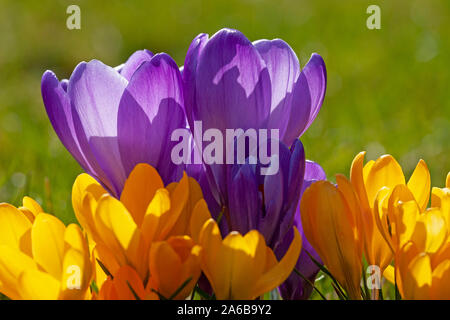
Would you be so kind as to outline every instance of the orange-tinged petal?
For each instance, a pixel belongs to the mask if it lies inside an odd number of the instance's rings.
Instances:
[[[170,232],[170,235],[181,235],[190,234],[190,222],[195,208],[198,202],[203,199],[203,194],[200,186],[196,180],[188,176],[189,190],[189,196],[187,201],[182,211],[175,224]],[[172,193],[172,189],[170,192]]]
[[[319,181],[312,184],[303,194],[301,202],[302,222],[305,235],[316,250],[333,275],[346,289],[351,297],[354,299],[360,298],[359,293],[360,289],[359,284],[361,272],[362,248],[361,241],[357,239],[354,228],[355,224],[353,214],[348,212],[352,211],[344,197],[344,194],[328,181]]]
[[[446,188],[449,188],[450,190],[450,171],[447,175],[446,180]]]
[[[125,265],[127,266],[122,266],[113,279],[109,279],[105,282],[100,290],[99,296],[104,299],[111,300],[134,300],[138,298],[143,300],[146,296],[146,292],[141,279],[136,271],[132,267]]]
[[[19,283],[21,298],[27,300],[54,300],[59,299],[60,293],[60,284],[58,280],[57,280],[49,274],[41,271],[28,269],[23,272],[18,279]]]
[[[377,159],[371,168],[367,176],[366,187],[369,202],[372,206],[379,190],[383,187],[387,187],[391,189],[400,184],[405,184],[405,180],[403,172],[401,167],[395,159],[390,155],[384,155]]]
[[[264,274],[258,281],[255,286],[252,298],[254,298],[272,290],[277,287],[287,279],[292,272],[299,258],[302,246],[302,239],[296,227],[294,225],[294,237],[288,250],[283,258],[271,269]]]
[[[197,243],[199,242],[199,236],[203,226],[205,222],[212,218],[205,200],[201,198],[201,200],[197,202],[196,206],[194,207],[190,222],[190,231],[189,233],[194,241]]]
[[[350,179],[352,184],[355,189],[355,191],[358,196],[363,212],[367,212],[371,206],[368,201],[367,195],[364,183],[364,178],[363,171],[364,167],[363,164],[364,160],[365,152],[360,152],[354,159],[351,166]]]
[[[154,196],[157,190],[164,187],[163,182],[156,169],[149,165],[143,163],[137,165],[130,174],[125,183],[120,199],[132,216],[135,222],[139,226],[142,224],[147,208]]]
[[[430,195],[431,180],[429,170],[424,160],[420,160],[407,184],[408,189],[412,192],[422,212],[427,208],[428,203]]]
[[[59,219],[51,215],[44,213],[40,213],[36,218],[32,227],[31,233],[32,245],[32,251],[34,259],[42,268],[56,279],[60,279],[62,270],[62,264],[64,256],[64,240],[65,226]]]
[[[450,292],[449,288],[450,280],[450,258],[440,263],[433,271],[432,287],[431,288],[431,298],[438,300],[450,300]]]
[[[179,277],[180,277],[182,271],[181,266],[181,259],[168,243],[165,241],[153,243],[150,250],[150,256],[149,263],[152,285],[157,291],[165,297],[168,298],[174,293],[181,284]]]

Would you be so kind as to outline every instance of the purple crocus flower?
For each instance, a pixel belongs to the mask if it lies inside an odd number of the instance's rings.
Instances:
[[[270,40],[259,40],[252,43],[238,30],[222,29],[210,38],[205,34],[198,35],[190,45],[185,61],[183,73],[186,112],[190,126],[193,127],[193,121],[202,120],[204,130],[211,128],[221,129],[238,128],[246,129],[275,128],[280,130],[280,141],[289,146],[307,130],[319,112],[324,98],[326,87],[326,68],[323,60],[317,53],[313,55],[302,71],[297,56],[287,43],[280,39]]]
[[[92,175],[114,195],[118,197],[129,174],[137,163],[148,163],[156,168],[166,184],[181,178],[183,167],[174,165],[169,156],[174,143],[169,137],[175,128],[186,128],[181,74],[178,67],[171,57],[163,53],[155,55],[146,50],[136,52],[121,66],[114,68],[108,66],[99,61],[81,62],[74,70],[69,80],[59,81],[53,72],[47,70],[43,75],[41,87],[43,100],[50,120],[58,136],[64,145],[86,172]]]
[[[319,270],[318,266],[314,263],[308,255],[307,252],[311,254],[317,262],[321,262],[321,259],[304,235],[301,221],[300,202],[299,200],[296,210],[294,220],[294,224],[297,228],[302,236],[302,250],[298,261],[295,268],[300,271],[310,282],[314,283],[316,277]],[[289,277],[279,288],[280,293],[283,299],[296,300],[303,300],[308,299],[312,292],[313,288],[304,280],[300,276],[293,272]],[[306,161],[304,180],[302,185],[301,194],[314,182],[320,180],[326,180],[326,176],[324,171],[318,164],[311,161]],[[293,232],[291,229],[283,240],[281,244],[275,252],[278,258],[283,257],[293,239]]]
[[[322,58],[314,53],[306,66],[301,71],[298,59],[288,44],[281,40],[260,40],[252,43],[238,30],[222,29],[210,38],[205,34],[201,34],[192,41],[186,57],[183,72],[184,94],[187,119],[191,129],[195,127],[194,122],[201,121],[204,132],[211,128],[220,130],[225,137],[226,129],[279,129],[279,139],[284,146],[298,145],[297,140],[310,125],[315,118],[323,102],[326,86],[326,70]],[[230,226],[221,228],[244,232],[251,226],[262,230],[268,242],[275,246],[285,235],[276,228],[264,231],[262,226],[255,222],[261,210],[268,213],[268,205],[275,205],[280,211],[275,215],[288,223],[285,225],[290,228],[293,220],[293,213],[280,209],[280,199],[275,191],[280,190],[294,195],[298,188],[298,196],[282,197],[283,201],[295,201],[289,204],[283,203],[284,207],[296,207],[304,174],[292,174],[297,178],[292,180],[280,179],[281,175],[266,178],[270,183],[270,188],[261,183],[261,178],[256,176],[245,166],[238,170],[229,165],[213,164],[204,166],[212,197],[207,200],[213,215],[217,216],[222,212],[228,213]],[[248,190],[260,190],[260,185],[264,185],[266,198],[261,203],[260,195],[250,194]],[[280,165],[281,170],[288,170],[290,166]],[[246,185],[236,194],[239,184]],[[294,159],[301,161],[301,157],[297,155]],[[274,223],[280,222],[278,218],[270,222]],[[300,152],[291,149],[291,153]],[[280,147],[280,152],[286,147]]]

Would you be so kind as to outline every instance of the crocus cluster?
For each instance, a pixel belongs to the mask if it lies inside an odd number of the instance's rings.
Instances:
[[[197,293],[220,299],[254,299],[279,287],[283,298],[308,298],[319,267],[305,254],[300,255],[302,244],[320,261],[319,257],[303,235],[299,204],[301,194],[312,181],[326,178],[319,164],[306,160],[303,146],[299,139],[316,117],[323,103],[326,87],[326,70],[322,58],[315,53],[302,70],[295,52],[282,40],[260,40],[252,43],[238,30],[224,29],[210,37],[205,34],[198,35],[188,48],[184,65],[180,67],[165,53],[154,54],[147,50],[136,51],[124,64],[114,68],[95,60],[79,63],[68,80],[59,80],[51,70],[44,73],[41,86],[44,104],[52,126],[63,144],[85,171],[75,181],[72,192],[73,208],[81,228],[73,224],[66,228],[57,218],[43,212],[39,205],[26,197],[23,209],[6,204],[0,218],[18,222],[2,224],[13,231],[8,239],[0,239],[0,244],[23,255],[20,267],[12,260],[2,261],[0,272],[0,292],[11,298],[168,299],[184,299]],[[277,135],[263,138],[256,148],[267,148],[279,165],[273,174],[267,175],[261,173],[266,163],[253,162],[250,147],[245,147],[242,161],[227,163],[228,155],[211,164],[203,159],[198,163],[173,161],[173,151],[178,142],[173,139],[173,132],[180,129],[190,130],[188,160],[207,148],[193,130],[199,121],[204,130],[213,129],[224,135],[227,130],[241,130],[244,140],[247,130],[276,130]],[[73,268],[82,275],[80,285],[66,291],[66,279]],[[51,278],[48,295],[33,295],[32,287],[41,285]],[[49,269],[36,248],[54,248],[45,252],[45,259],[54,259],[55,269]],[[83,259],[81,263],[64,260],[71,252],[71,245]],[[52,237],[33,236],[34,228],[51,231]],[[231,141],[222,141],[225,150],[242,138],[238,135]],[[309,281],[294,274],[294,268],[304,272]],[[41,219],[52,225],[43,229]]]
[[[359,299],[364,298],[381,298],[382,275],[394,284],[401,296],[406,299],[450,299],[449,291],[450,281],[450,240],[449,236],[450,202],[450,172],[447,176],[445,188],[433,188],[431,194],[431,207],[427,208],[429,203],[431,183],[429,171],[425,162],[421,159],[407,182],[399,163],[391,155],[385,155],[364,164],[364,151],[355,157],[351,167],[350,180],[341,174],[336,176],[336,185],[326,181],[314,182],[301,199],[302,221],[305,234],[322,259],[329,272],[336,281],[335,288],[341,298]],[[369,275],[373,282],[364,282],[361,288],[361,279],[366,271],[363,267],[363,256],[367,262]],[[375,268],[380,271],[372,277],[372,272]]]

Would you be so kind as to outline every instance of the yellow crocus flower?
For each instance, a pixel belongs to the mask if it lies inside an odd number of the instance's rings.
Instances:
[[[204,225],[200,234],[200,244],[202,248],[201,259],[201,266],[212,287],[217,299],[222,300],[239,300],[254,299],[263,294],[278,287],[291,273],[298,259],[301,249],[301,237],[295,227],[294,238],[285,256],[278,262],[272,250],[266,244],[263,236],[256,230],[252,230],[243,236],[236,232],[231,232],[223,240],[218,225],[213,219],[209,219]]]
[[[376,160],[372,160],[364,165],[364,158],[365,152],[361,152],[354,158],[351,169],[351,181],[357,193],[361,206],[364,241],[364,252],[369,264],[378,265],[382,273],[393,259],[394,253],[400,246],[399,242],[401,238],[405,239],[406,231],[402,228],[398,228],[394,226],[400,226],[402,222],[397,210],[393,207],[398,201],[407,201],[414,200],[422,211],[426,209],[429,200],[430,192],[430,174],[425,162],[420,160],[407,184],[401,167],[391,155],[383,155]]]
[[[165,187],[157,171],[148,164],[138,164],[126,181],[120,199],[113,197],[93,178],[85,173],[78,176],[73,187],[72,200],[75,213],[81,225],[95,244],[94,254],[108,270],[113,275],[117,273],[121,267],[128,265],[135,270],[143,281],[150,277],[149,260],[150,248],[154,242],[166,240],[172,236],[187,235],[196,240],[197,236],[192,236],[191,228],[197,230],[201,228],[192,223],[191,218],[193,211],[200,210],[204,214],[209,215],[200,187],[196,181],[184,174],[182,179],[176,183],[172,183]]]
[[[362,250],[363,245],[361,237],[361,215],[358,200],[351,184],[344,175],[336,175],[337,186],[327,181],[319,181],[312,184],[304,193],[301,200],[302,223],[304,232],[306,237],[322,259],[330,272],[343,287],[351,299],[361,299],[360,288],[360,283],[362,267]]]
[[[23,207],[18,209],[11,205],[4,203],[0,204],[0,292],[12,299],[86,299],[91,278],[92,268],[87,242],[80,228],[76,224],[71,224],[67,227],[55,216],[42,212],[42,208],[32,198],[25,198]]]

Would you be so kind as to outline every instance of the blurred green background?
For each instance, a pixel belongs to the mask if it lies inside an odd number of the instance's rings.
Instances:
[[[0,200],[19,205],[24,194],[30,195],[42,203],[46,210],[62,218],[65,223],[74,221],[70,198],[73,181],[82,170],[60,143],[47,118],[40,94],[41,76],[46,69],[52,69],[60,79],[69,77],[78,62],[95,58],[113,66],[121,64],[136,50],[146,48],[154,52],[168,52],[181,66],[190,41],[200,32],[212,34],[224,27],[238,28],[251,40],[281,38],[288,42],[298,55],[303,67],[313,51],[321,54],[326,62],[328,73],[328,89],[323,107],[313,125],[302,138],[308,158],[320,162],[331,180],[338,171],[347,174],[353,157],[361,150],[367,150],[369,159],[388,152],[397,158],[408,177],[421,157],[426,161],[431,171],[433,185],[442,186],[450,166],[450,98],[450,54],[450,0],[333,1],[247,0],[107,1],[28,1],[0,0]],[[72,3],[81,7],[81,30],[67,30],[66,25],[66,9]],[[381,30],[368,30],[366,26],[367,8],[371,3],[381,6]]]

